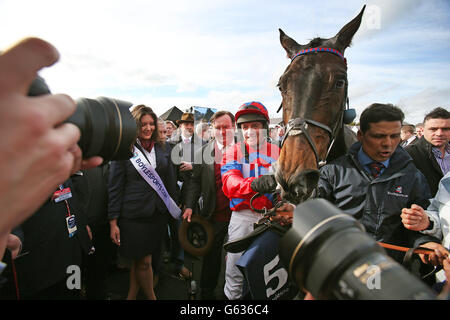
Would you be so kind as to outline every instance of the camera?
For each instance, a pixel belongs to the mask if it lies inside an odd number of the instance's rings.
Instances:
[[[83,158],[88,158],[94,156],[100,156],[104,159],[104,163],[113,160],[124,160],[129,159],[132,155],[131,148],[137,136],[137,125],[129,110],[133,103],[105,97],[100,97],[96,99],[81,98],[76,100],[77,107],[75,113],[65,121],[76,125],[81,130],[81,136],[78,143],[83,153]],[[50,94],[50,90],[45,81],[42,77],[37,76],[32,83],[29,89],[28,96],[37,96],[45,94]]]
[[[279,254],[282,261],[288,268],[288,272],[291,279],[318,299],[348,299],[369,300],[373,299],[396,300],[436,299],[437,297],[427,285],[386,254],[384,250],[376,241],[366,234],[363,226],[351,216],[345,213],[324,199],[315,199],[306,201],[295,208],[292,226],[280,240]]]

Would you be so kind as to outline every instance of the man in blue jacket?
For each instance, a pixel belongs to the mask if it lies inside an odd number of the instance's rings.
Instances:
[[[353,145],[347,154],[324,166],[321,170],[319,185],[319,196],[328,200],[363,224],[368,234],[378,241],[401,246],[410,247],[421,246],[439,250],[443,249],[438,239],[404,228],[400,215],[402,208],[409,208],[413,204],[417,204],[423,207],[427,207],[431,196],[427,182],[423,174],[415,167],[411,158],[406,151],[399,147],[400,135],[404,114],[399,108],[389,104],[373,104],[363,111],[360,118],[360,129],[358,133],[358,142]],[[404,253],[388,250],[388,254],[398,262],[402,262]],[[434,254],[421,257],[423,263],[436,262]]]

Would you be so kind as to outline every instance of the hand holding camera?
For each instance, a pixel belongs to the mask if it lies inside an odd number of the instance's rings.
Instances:
[[[76,144],[80,136],[78,128],[74,125],[62,122],[74,112],[76,106],[72,99],[66,95],[48,95],[37,98],[31,98],[26,96],[29,87],[35,77],[37,71],[43,67],[50,66],[58,60],[59,55],[56,49],[50,44],[42,40],[34,38],[29,38],[20,42],[4,52],[0,56],[0,128],[2,138],[0,144],[0,191],[0,206],[3,212],[0,219],[0,232],[6,232],[23,221],[38,208],[58,184],[68,178],[73,170],[78,170],[82,163],[80,151]],[[100,163],[102,159],[94,158],[83,162],[87,166],[94,166]]]
[[[3,213],[0,217],[0,235],[8,233],[10,229],[18,225],[39,208],[58,185],[78,170],[92,168],[106,161],[131,157],[130,147],[136,138],[137,126],[129,111],[130,103],[106,98],[92,99],[80,99],[76,104],[69,96],[61,94],[52,95],[42,78],[37,77],[37,73],[41,68],[53,65],[59,58],[59,52],[48,42],[35,38],[26,38],[0,54],[0,127],[2,139],[0,141],[0,205]]]

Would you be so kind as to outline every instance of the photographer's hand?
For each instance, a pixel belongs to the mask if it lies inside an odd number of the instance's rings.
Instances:
[[[58,184],[66,180],[72,172],[79,170],[82,164],[81,153],[76,144],[80,136],[79,130],[75,125],[67,123],[60,124],[75,111],[76,106],[73,100],[66,95],[45,95],[37,97],[28,97],[27,93],[30,85],[40,69],[51,65],[57,61],[59,57],[57,50],[50,44],[42,40],[34,38],[29,38],[20,42],[4,52],[0,56],[0,128],[1,132],[0,147],[0,207],[2,211],[0,217],[0,234],[4,233],[19,224],[39,208]],[[86,166],[92,167],[101,163],[101,159],[96,158],[85,161]]]

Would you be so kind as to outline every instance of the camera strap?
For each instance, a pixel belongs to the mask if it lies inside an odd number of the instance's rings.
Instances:
[[[163,201],[167,208],[169,212],[175,219],[179,219],[181,215],[181,210],[170,196],[157,172],[155,170],[150,164],[143,153],[136,147],[134,147],[133,152],[133,156],[130,160],[133,165],[138,172],[151,187],[153,188]]]

